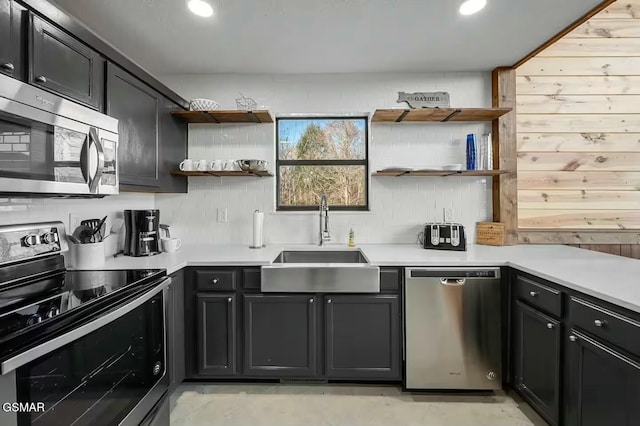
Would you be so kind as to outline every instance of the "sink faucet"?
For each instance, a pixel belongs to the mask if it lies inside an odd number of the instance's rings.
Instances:
[[[329,215],[328,217],[329,210],[326,193],[321,196],[319,207],[320,216],[319,219],[319,245],[322,246],[324,245],[325,241],[331,241],[331,236],[329,230]],[[323,225],[323,217],[324,219],[324,228]]]

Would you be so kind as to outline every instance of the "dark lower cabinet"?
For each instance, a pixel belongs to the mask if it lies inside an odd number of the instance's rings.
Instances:
[[[628,426],[640,424],[640,363],[597,341],[577,331],[572,329],[568,337],[569,399],[567,414],[567,424],[573,426],[599,426],[603,425]]]
[[[26,46],[23,28],[26,18],[26,10],[12,0],[0,0],[0,72],[15,78],[22,79],[24,71],[23,67],[26,50]]]
[[[185,319],[185,307],[184,271],[181,270],[176,273],[171,275],[172,282],[168,290],[167,313],[166,311],[167,323],[167,369],[170,379],[170,387],[173,389],[182,383],[185,378],[185,329],[184,325]]]
[[[326,374],[329,379],[360,379],[401,380],[401,338],[399,300],[398,295],[326,295],[325,300],[325,356]]]
[[[73,37],[35,15],[31,13],[30,18],[29,43],[29,83],[64,96],[98,110],[101,110],[104,90],[104,59],[100,54]]]
[[[236,351],[236,295],[232,293],[220,294],[208,293],[196,293],[197,361],[197,374],[203,376],[231,376],[237,374]]]
[[[561,390],[560,386],[561,350],[562,332],[560,322],[519,301],[515,301],[514,314],[514,386],[531,405],[552,425],[557,425],[559,421],[560,399]]]
[[[107,69],[106,113],[119,120],[118,128],[119,132],[118,158],[119,162],[119,176],[121,189],[156,191],[160,185],[160,176],[158,161],[160,152],[159,141],[159,111],[161,104],[161,95],[127,72],[113,64],[109,63]]]
[[[320,301],[316,295],[282,295],[244,294],[244,376],[301,377],[309,378],[318,375],[317,346],[317,320],[316,307]]]

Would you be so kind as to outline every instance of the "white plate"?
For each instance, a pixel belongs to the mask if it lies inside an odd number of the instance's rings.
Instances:
[[[440,166],[424,166],[426,167],[421,167],[416,169],[416,171],[442,171],[444,167]]]
[[[442,166],[442,169],[448,171],[458,171],[462,170],[462,164],[450,164]]]
[[[393,166],[391,167],[387,167],[381,170],[381,171],[386,172],[407,172],[414,171],[414,169],[409,167],[405,167],[397,166],[399,167]]]

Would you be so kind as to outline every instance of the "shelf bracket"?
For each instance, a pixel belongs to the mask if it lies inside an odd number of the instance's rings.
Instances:
[[[207,121],[213,123],[219,123],[219,120],[212,115],[208,112],[203,110],[202,115],[206,117]]]
[[[461,113],[462,111],[461,109],[457,109],[448,116],[441,121],[442,122],[447,122],[453,118],[454,117]]]
[[[410,110],[406,109],[408,110],[404,110],[400,116],[394,121],[398,122],[402,122],[403,120],[410,111]]]
[[[253,111],[247,111],[247,114],[250,119],[254,122],[259,124],[263,122],[255,115]]]

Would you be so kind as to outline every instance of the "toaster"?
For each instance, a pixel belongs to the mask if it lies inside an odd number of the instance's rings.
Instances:
[[[464,226],[457,223],[426,223],[422,234],[421,243],[424,249],[433,249],[459,251],[466,251],[466,240]]]

